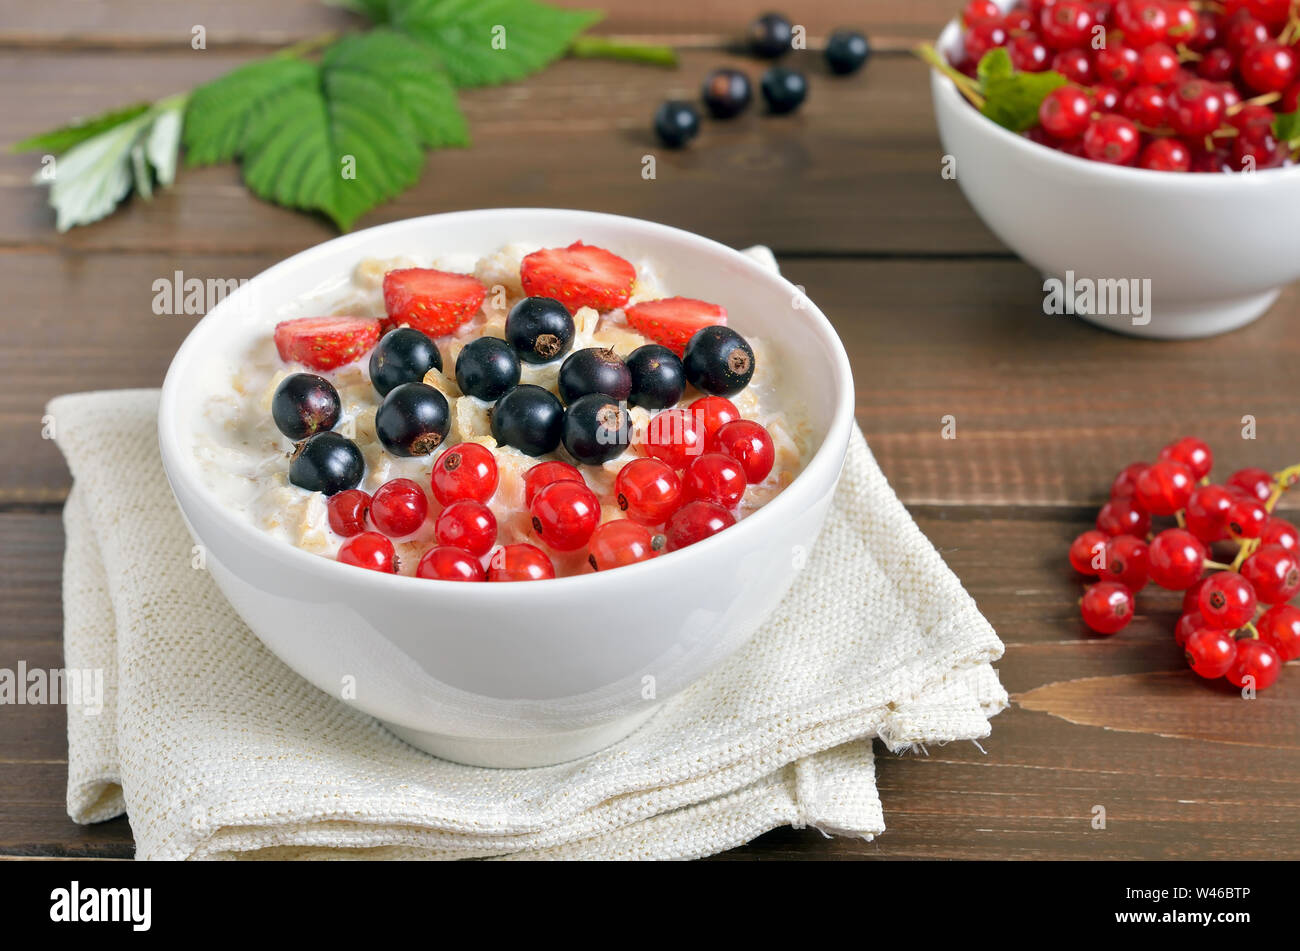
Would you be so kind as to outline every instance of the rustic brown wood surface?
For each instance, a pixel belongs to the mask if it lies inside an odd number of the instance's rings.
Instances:
[[[1300,460],[1295,368],[1300,362],[1300,289],[1290,288],[1268,316],[1250,328],[1209,342],[1161,343],[1132,340],[1042,313],[1039,280],[981,225],[952,182],[942,179],[924,69],[901,52],[878,55],[861,76],[835,80],[811,57],[812,97],[797,117],[709,125],[694,149],[660,156],[657,180],[640,180],[640,157],[655,148],[647,118],[666,95],[691,95],[703,71],[720,62],[756,66],[719,49],[758,10],[740,0],[651,5],[610,0],[601,32],[665,38],[685,49],[678,71],[599,61],[564,61],[522,84],[464,93],[474,147],[432,155],[420,185],[360,221],[360,227],[418,214],[483,206],[564,206],[638,215],[694,230],[736,246],[765,242],[835,322],[854,361],[859,419],[887,476],[1008,644],[999,672],[1014,700],[980,750],[967,743],[879,761],[879,784],[890,831],[871,844],[782,829],[721,858],[1300,858],[1300,678],[1294,668],[1256,702],[1194,681],[1170,636],[1179,598],[1145,595],[1138,619],[1115,639],[1090,637],[1075,617],[1080,586],[1063,559],[1068,541],[1088,524],[1114,471],[1188,431],[1217,447],[1224,472],[1249,463],[1274,468]],[[157,384],[194,317],[153,315],[151,282],[179,270],[192,277],[247,278],[284,256],[333,236],[327,224],[249,198],[230,167],[184,172],[176,188],[91,227],[57,235],[43,192],[28,184],[38,158],[0,155],[0,330],[0,667],[60,664],[61,505],[69,478],[56,449],[39,436],[43,403],[58,392]],[[357,22],[312,0],[275,3],[52,0],[9,10],[0,21],[0,144],[98,109],[181,90],[278,45]],[[61,707],[0,707],[0,855],[120,858],[133,854],[126,820],[79,828],[65,816],[66,745]],[[813,38],[840,24],[862,26],[892,49],[936,33],[956,0],[829,0],[806,14]],[[192,25],[208,28],[208,50],[189,49]],[[1257,418],[1258,439],[1241,439],[1242,416]],[[941,438],[944,415],[956,416],[957,439]],[[1106,807],[1107,829],[1091,828],[1095,805]]]

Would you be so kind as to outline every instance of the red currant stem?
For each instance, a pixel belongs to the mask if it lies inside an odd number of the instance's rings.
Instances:
[[[1247,622],[1243,627],[1244,629],[1249,631],[1251,639],[1258,639],[1260,635],[1253,622]]]
[[[1242,564],[1253,552],[1257,546],[1257,540],[1247,539],[1243,539],[1239,550],[1235,558],[1230,567],[1231,571],[1239,571]]]
[[[1179,62],[1200,61],[1203,57],[1182,43],[1178,43],[1176,47]]]
[[[1204,560],[1204,567],[1217,570],[1234,570],[1231,565],[1208,559]]]
[[[985,101],[983,96],[980,92],[976,81],[957,70],[930,44],[921,44],[913,49],[914,54],[949,78],[963,95],[977,108],[982,110]]]
[[[1244,100],[1229,107],[1225,112],[1229,115],[1235,115],[1248,105],[1268,105],[1281,99],[1281,94],[1277,92],[1269,92]]]
[[[1177,510],[1175,514],[1176,523],[1180,529],[1186,529],[1186,524],[1183,510]]]

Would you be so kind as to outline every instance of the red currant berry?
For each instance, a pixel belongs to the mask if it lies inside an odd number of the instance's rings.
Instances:
[[[1190,469],[1194,478],[1198,481],[1208,476],[1213,466],[1213,453],[1206,443],[1194,437],[1184,437],[1160,449],[1159,459],[1163,460],[1167,459],[1182,463]]]
[[[1272,686],[1280,675],[1281,659],[1277,651],[1271,644],[1255,639],[1246,639],[1237,642],[1237,653],[1234,662],[1226,673],[1229,682],[1238,687],[1252,686],[1256,691],[1262,691]]]
[[[1228,538],[1228,514],[1236,498],[1227,488],[1217,485],[1199,486],[1192,494],[1188,501],[1185,515],[1186,529],[1207,545]]]
[[[1001,8],[992,0],[970,0],[963,9],[962,16],[963,25],[969,26],[980,21],[1000,21],[1002,17]]]
[[[495,544],[497,532],[497,521],[492,511],[484,504],[468,498],[451,504],[440,513],[435,522],[435,534],[439,545],[460,548],[477,557],[485,555]]]
[[[1150,515],[1138,507],[1132,499],[1112,499],[1103,505],[1097,517],[1096,526],[1099,530],[1111,536],[1126,534],[1143,537],[1150,531]]]
[[[667,551],[676,551],[707,538],[735,524],[735,518],[728,510],[714,503],[703,501],[692,501],[682,506],[672,515],[667,524]]]
[[[1288,89],[1284,91],[1279,111],[1286,113],[1297,111],[1300,107],[1300,83],[1296,83],[1291,85]]]
[[[1112,43],[1095,53],[1095,64],[1097,76],[1100,81],[1120,89],[1125,88],[1135,81],[1140,60],[1140,55],[1136,49],[1131,46],[1120,43]]]
[[[1189,172],[1191,163],[1191,153],[1181,141],[1171,138],[1158,138],[1151,141],[1139,155],[1138,166],[1148,170],[1172,172]]]
[[[1236,643],[1228,632],[1210,627],[1201,627],[1188,635],[1185,645],[1185,656],[1191,669],[1200,676],[1207,679],[1216,679],[1225,675],[1234,663],[1237,651]]]
[[[1147,583],[1149,575],[1149,560],[1148,547],[1145,542],[1133,536],[1121,535],[1113,538],[1108,542],[1104,557],[1104,568],[1100,574],[1101,580],[1118,581],[1134,592],[1141,590]]]
[[[1250,137],[1239,135],[1232,140],[1231,165],[1234,171],[1249,172],[1278,167],[1284,164],[1289,153],[1289,148],[1270,133],[1261,138]]]
[[[1050,53],[1047,46],[1034,35],[1029,33],[1013,35],[1007,44],[1008,53],[1015,69],[1024,72],[1040,72],[1048,69]]]
[[[1136,480],[1135,501],[1139,507],[1154,515],[1169,516],[1186,507],[1196,484],[1191,469],[1185,464],[1169,459],[1161,459],[1146,469]]]
[[[1222,93],[1215,85],[1200,79],[1192,79],[1176,85],[1169,96],[1169,121],[1175,132],[1182,136],[1203,137],[1216,129],[1224,121],[1226,108]]]
[[[1210,627],[1198,610],[1194,610],[1181,616],[1175,627],[1175,641],[1180,646],[1184,646],[1191,634],[1197,630]]]
[[[586,545],[599,522],[601,511],[598,498],[586,485],[570,481],[560,481],[543,488],[535,497],[530,508],[534,532],[550,547],[558,551],[573,551]]]
[[[1272,126],[1275,116],[1274,112],[1266,106],[1253,103],[1244,104],[1235,114],[1229,116],[1228,121],[1233,128],[1237,129],[1241,136],[1253,140],[1262,141],[1272,136]]]
[[[464,499],[486,502],[495,492],[498,482],[498,468],[493,452],[481,444],[468,442],[449,447],[434,464],[431,476],[431,485],[435,497],[443,506]]]
[[[762,425],[750,420],[737,420],[725,424],[719,431],[717,439],[717,449],[740,462],[748,484],[759,484],[771,473],[775,460],[775,448],[770,435]]]
[[[718,430],[728,422],[741,418],[740,412],[731,401],[722,396],[709,395],[700,398],[689,404],[688,409],[696,415],[704,429],[706,450],[713,451]]]
[[[1110,164],[1123,165],[1129,164],[1136,157],[1140,142],[1139,132],[1132,121],[1122,116],[1109,114],[1092,121],[1085,132],[1083,143],[1086,156],[1091,160]]]
[[[327,505],[328,522],[334,532],[343,537],[352,537],[365,530],[365,525],[371,502],[370,494],[358,489],[351,489],[336,493],[328,498]]]
[[[594,532],[588,545],[588,561],[594,570],[601,571],[628,565],[655,557],[664,543],[664,536],[655,536],[643,525],[627,519],[618,519],[601,524]]]
[[[1300,609],[1290,605],[1277,605],[1265,612],[1255,623],[1261,640],[1273,646],[1284,663],[1300,658]]]
[[[1189,43],[1197,28],[1198,20],[1196,11],[1190,2],[1176,2],[1176,0],[1166,0],[1166,8],[1169,19],[1169,25],[1167,36],[1171,42]]]
[[[976,64],[992,49],[1003,46],[1007,43],[1008,37],[1007,31],[1000,23],[988,21],[973,24],[964,36],[964,47],[967,56],[972,63]]]
[[[1147,84],[1132,87],[1123,96],[1120,109],[1121,113],[1135,122],[1150,127],[1158,127],[1164,124],[1167,108],[1165,95],[1161,87]],[[1177,140],[1169,139],[1154,139],[1147,148],[1159,142],[1172,142]]]
[[[428,500],[419,484],[409,479],[394,479],[380,486],[375,492],[371,502],[370,517],[376,528],[385,535],[394,538],[400,538],[412,534],[422,526],[428,513]]]
[[[1206,577],[1198,581],[1186,590],[1183,597],[1182,610],[1185,615],[1189,613],[1196,613],[1199,617],[1199,595],[1201,590],[1209,579]]]
[[[1165,43],[1154,43],[1141,51],[1137,73],[1138,83],[1161,85],[1172,81],[1177,74],[1179,67],[1178,55],[1172,47]]]
[[[1226,484],[1229,488],[1239,489],[1247,495],[1256,498],[1262,502],[1267,502],[1271,496],[1273,487],[1273,482],[1271,474],[1262,468],[1246,468],[1233,473],[1228,478]]]
[[[540,549],[530,544],[522,543],[505,546],[495,551],[489,561],[487,576],[488,582],[514,582],[550,579],[555,577],[555,569],[549,557]]]
[[[1081,612],[1084,623],[1095,632],[1108,635],[1116,633],[1130,622],[1136,609],[1133,593],[1125,586],[1117,582],[1102,582],[1088,588],[1081,601]]]
[[[1147,47],[1164,39],[1171,25],[1168,12],[1162,0],[1117,0],[1113,7],[1115,27],[1123,32],[1126,42],[1139,49]]]
[[[703,427],[695,415],[685,408],[676,408],[663,411],[652,418],[646,428],[644,442],[649,455],[664,462],[676,470],[684,469],[690,461],[704,451],[705,436]]]
[[[397,558],[391,541],[379,532],[367,531],[347,539],[341,546],[336,559],[341,563],[383,572],[392,573],[397,572]]]
[[[1121,99],[1121,90],[1117,87],[1103,84],[1094,86],[1091,91],[1095,111],[1103,113],[1113,112],[1119,106]]]
[[[1136,479],[1150,464],[1143,462],[1136,462],[1129,465],[1116,476],[1111,485],[1110,494],[1110,499],[1132,498],[1136,490]]]
[[[1240,568],[1242,577],[1252,585],[1260,602],[1271,605],[1283,604],[1300,593],[1300,562],[1295,554],[1279,546],[1268,546],[1260,548],[1245,560]]]
[[[416,570],[416,576],[423,579],[479,582],[486,581],[486,573],[478,557],[466,550],[453,546],[442,544],[429,550],[421,557]],[[467,501],[459,504],[479,504]]]
[[[1052,60],[1052,70],[1065,76],[1067,80],[1080,86],[1092,86],[1096,78],[1093,63],[1087,52],[1082,49],[1069,49],[1058,52]]]
[[[1224,37],[1224,44],[1229,51],[1235,55],[1240,55],[1251,48],[1268,41],[1270,37],[1267,27],[1259,20],[1249,16],[1239,16],[1229,22]]]
[[[728,509],[735,508],[743,497],[747,484],[742,467],[738,461],[723,453],[706,453],[693,461],[684,472],[682,480],[685,497],[688,501],[699,500],[714,502]]]
[[[1228,80],[1234,75],[1236,68],[1236,59],[1230,51],[1222,47],[1217,47],[1206,51],[1203,57],[1196,65],[1195,70],[1197,75],[1204,79],[1215,82],[1222,82]]]
[[[1274,515],[1265,526],[1260,536],[1261,546],[1278,546],[1291,552],[1300,552],[1300,529],[1291,523]]]
[[[1258,602],[1254,587],[1243,576],[1231,571],[1222,571],[1210,576],[1200,593],[1198,609],[1209,623],[1225,630],[1236,630],[1254,618]]]
[[[646,525],[660,525],[683,503],[683,489],[681,479],[671,467],[657,459],[642,458],[631,461],[620,470],[615,480],[615,499],[618,507],[632,519]]]
[[[1082,45],[1088,40],[1093,24],[1093,15],[1091,6],[1081,0],[1058,0],[1053,4],[1042,8],[1039,15],[1039,22],[1042,38],[1046,44],[1054,49],[1061,50]]]
[[[1195,20],[1194,27],[1190,32],[1175,34],[1185,36],[1185,44],[1191,49],[1198,52],[1207,50],[1218,43],[1220,32],[1218,21],[1212,13],[1206,12],[1194,13]]]
[[[1247,0],[1246,6],[1250,13],[1266,25],[1270,30],[1275,31],[1288,21],[1292,8],[1292,0]],[[1232,9],[1232,4],[1228,3],[1228,8]]]
[[[1255,499],[1242,497],[1234,500],[1227,511],[1227,528],[1232,536],[1239,539],[1253,539],[1261,537],[1271,517],[1269,512],[1263,503]]]
[[[1073,139],[1083,134],[1091,121],[1092,104],[1088,95],[1078,87],[1068,85],[1055,88],[1044,97],[1039,108],[1039,120],[1043,129],[1056,139],[1064,140]]]
[[[1193,585],[1201,578],[1206,558],[1206,547],[1188,531],[1180,529],[1167,529],[1156,536],[1149,546],[1149,564],[1151,580],[1162,587],[1172,590],[1185,590]]]
[[[1088,530],[1076,537],[1069,548],[1069,560],[1072,567],[1081,574],[1088,577],[1095,577],[1100,574],[1105,563],[1106,544],[1110,537],[1103,532],[1096,530]]]
[[[524,478],[526,506],[531,506],[533,499],[541,489],[557,481],[572,481],[585,483],[582,475],[577,468],[568,463],[560,461],[549,461],[536,464],[526,471]]]

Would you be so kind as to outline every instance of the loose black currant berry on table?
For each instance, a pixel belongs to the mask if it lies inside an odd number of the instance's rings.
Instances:
[[[533,364],[543,364],[563,356],[571,347],[575,331],[573,320],[567,308],[560,301],[546,297],[527,297],[518,302],[508,314],[505,329],[507,339],[522,361]]]
[[[291,440],[298,441],[317,433],[332,429],[339,419],[341,408],[339,396],[334,386],[325,378],[309,373],[296,373],[288,376],[277,386],[271,401],[272,418],[279,430]]]
[[[846,75],[857,71],[869,58],[871,50],[867,37],[859,32],[846,29],[837,29],[830,36],[825,51],[826,60],[831,72],[840,75]]]
[[[566,450],[581,463],[599,465],[620,455],[628,446],[631,429],[630,417],[621,403],[602,393],[593,393],[581,397],[571,404],[565,414],[563,433],[563,440]]]
[[[744,389],[752,379],[755,363],[753,351],[742,336],[728,327],[715,325],[703,328],[694,334],[685,349],[683,364],[686,377],[692,385],[704,392],[722,396],[730,396]]]
[[[392,454],[405,457],[426,455],[433,452],[442,442],[450,428],[450,410],[445,396],[435,388],[421,382],[410,382],[395,387],[385,397],[375,414],[375,430],[380,441]]]
[[[636,349],[627,357],[626,364],[631,376],[632,384],[628,399],[629,405],[655,409],[667,408],[676,404],[684,391],[686,379],[681,359],[671,350],[659,344],[647,344]]]
[[[498,443],[514,447],[531,456],[539,456],[554,451],[560,443],[563,434],[565,410],[558,397],[542,387],[530,384],[522,384],[513,388],[498,400],[491,412],[491,432]]]
[[[361,451],[351,440],[335,432],[320,432],[298,443],[291,457],[289,469],[289,482],[309,491],[317,491],[330,495],[357,487],[364,473],[364,461]]]
[[[402,383],[422,381],[426,373],[431,369],[442,370],[441,354],[431,339],[420,331],[410,327],[402,327],[390,331],[381,338],[372,351],[369,360],[369,370],[371,381],[378,393],[383,396]]]
[[[771,113],[776,114],[787,114],[798,108],[807,97],[807,81],[803,74],[795,70],[777,66],[767,70],[761,80],[761,91]]]
[[[656,135],[663,144],[670,148],[681,148],[697,136],[700,129],[700,119],[698,111],[689,103],[679,100],[670,100],[663,103],[656,112],[653,125]]]
[[[518,356],[510,344],[500,338],[482,337],[472,341],[463,348],[457,358],[455,368],[457,384],[463,393],[488,402],[495,401],[519,383],[521,372],[521,366]]]
[[[742,72],[732,68],[719,68],[706,75],[702,88],[702,98],[709,111],[716,119],[727,119],[737,116],[747,108],[752,97],[750,79]]]
[[[595,393],[605,394],[617,401],[627,400],[632,387],[632,376],[624,361],[610,348],[587,348],[570,354],[565,359],[558,374],[558,387],[560,395],[566,404],[570,404],[582,396]]]
[[[787,18],[777,13],[767,13],[757,18],[751,23],[748,31],[749,45],[755,56],[771,59],[781,55],[790,49],[793,35],[792,25]]]

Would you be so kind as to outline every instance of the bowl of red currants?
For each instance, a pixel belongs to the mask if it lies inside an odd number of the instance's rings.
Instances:
[[[944,152],[943,174],[955,180],[979,215],[1001,240],[1044,275],[1044,320],[1075,316],[1120,333],[1168,339],[1203,337],[1243,327],[1266,312],[1283,286],[1300,277],[1300,111],[1300,4],[1292,0],[1232,0],[1214,4],[1161,0],[971,0],[933,46],[918,51],[932,66],[932,99]]]

